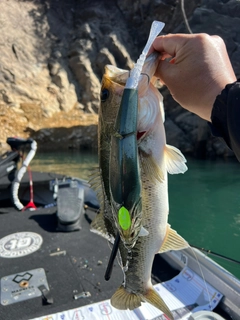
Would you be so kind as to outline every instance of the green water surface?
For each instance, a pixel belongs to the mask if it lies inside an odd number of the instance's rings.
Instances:
[[[188,159],[188,170],[185,174],[169,176],[169,198],[170,208],[169,221],[173,228],[177,230],[190,244],[201,247],[234,259],[240,261],[240,198],[239,194],[240,186],[240,163],[233,161],[216,161]],[[240,265],[210,256],[215,260],[238,277],[240,279]]]

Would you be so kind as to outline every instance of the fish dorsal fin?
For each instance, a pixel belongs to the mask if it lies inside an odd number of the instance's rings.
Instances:
[[[100,173],[100,169],[97,167],[98,168],[94,168],[91,173],[89,177],[89,181],[88,182],[91,186],[94,191],[97,191],[102,185],[102,181]]]
[[[106,239],[112,243],[113,241],[113,239],[109,234],[106,227],[104,220],[103,212],[98,213],[92,222],[90,227],[90,231],[99,235]]]
[[[103,207],[104,199],[104,193],[103,182],[101,177],[100,170],[99,168],[94,168],[94,170],[92,170],[92,172],[89,178],[89,180],[88,182],[93,190],[95,191],[101,208]]]
[[[164,149],[164,157],[167,171],[169,172],[167,173],[174,174],[183,173],[187,171],[186,160],[180,150],[172,146],[168,145],[166,145]]]
[[[149,180],[153,181],[152,182],[156,181],[156,178],[159,182],[163,182],[164,178],[164,173],[160,167],[158,165],[152,156],[143,151],[144,150],[139,149],[139,154],[141,162],[141,165],[144,172],[148,177],[149,175]]]
[[[189,245],[186,240],[179,235],[175,230],[171,229],[170,225],[168,223],[166,234],[162,245],[159,251],[159,253],[161,253],[172,250],[180,250],[189,247]]]

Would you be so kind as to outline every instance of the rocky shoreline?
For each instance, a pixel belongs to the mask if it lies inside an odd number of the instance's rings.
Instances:
[[[165,21],[164,33],[187,32],[182,14],[180,0],[141,0],[130,5],[128,0],[102,1],[91,0],[85,1],[65,0],[25,1],[10,0],[0,3],[1,54],[0,59],[0,120],[1,126],[0,147],[5,147],[7,136],[32,137],[36,139],[40,148],[97,148],[97,118],[101,78],[106,64],[114,64],[121,68],[130,69],[138,57],[146,41],[152,20]],[[238,31],[240,23],[240,0],[194,0],[185,2],[185,9],[191,29],[194,33],[203,32],[220,35],[225,41],[236,74],[240,78],[240,35]],[[232,152],[219,140],[212,137],[207,123],[196,116],[182,109],[171,97],[165,87],[161,89],[165,101],[167,142],[179,148],[183,152],[199,157],[232,156]]]

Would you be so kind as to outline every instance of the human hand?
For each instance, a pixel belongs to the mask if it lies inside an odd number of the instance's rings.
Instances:
[[[162,56],[155,74],[168,88],[174,99],[184,108],[195,113],[204,119],[210,121],[212,108],[217,95],[222,91],[227,84],[233,83],[236,79],[224,42],[219,36],[212,36],[205,34],[168,34],[170,35],[157,37],[154,42],[150,51],[157,50]]]

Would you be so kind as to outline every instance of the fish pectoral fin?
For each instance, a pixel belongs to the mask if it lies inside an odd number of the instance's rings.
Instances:
[[[159,253],[161,253],[172,250],[180,250],[186,248],[190,247],[189,246],[188,242],[183,238],[174,230],[171,228],[169,224],[168,223],[166,234],[162,245],[159,251]]]
[[[140,296],[134,293],[130,292],[129,292],[122,286],[117,289],[117,290],[114,294],[111,299],[111,303],[114,308],[121,310],[126,310],[128,309],[133,310],[141,306],[141,304],[142,300]]]
[[[171,174],[176,174],[183,173],[187,171],[186,160],[180,150],[172,146],[168,145],[166,145],[164,151],[164,155],[167,172]]]
[[[145,301],[151,304],[155,307],[159,309],[166,315],[170,318],[168,319],[174,320],[172,312],[170,310],[164,301],[159,295],[153,288],[149,288],[147,292],[143,297],[144,301]]]
[[[106,239],[112,243],[113,241],[112,237],[110,236],[108,232],[104,221],[103,212],[98,213],[92,222],[90,226],[90,231],[99,235]]]
[[[148,236],[149,234],[148,230],[143,227],[141,227],[139,234],[139,236]]]
[[[148,177],[149,175],[149,180],[154,181],[152,182],[156,181],[156,178],[159,182],[163,182],[164,180],[164,173],[160,167],[158,165],[155,160],[152,156],[148,154],[144,151],[139,148],[139,156],[141,161],[141,165],[143,170]]]

